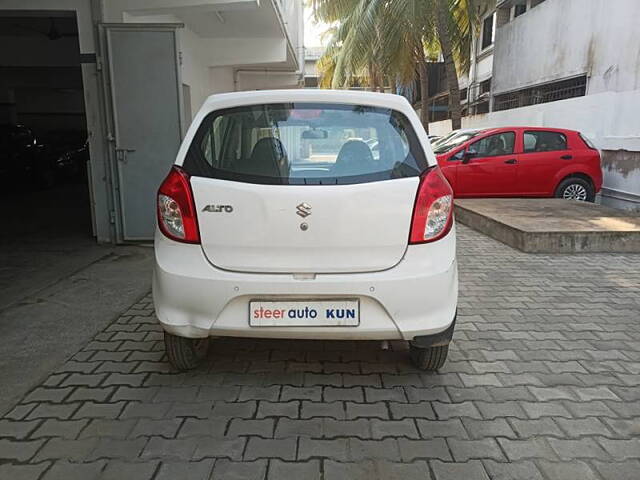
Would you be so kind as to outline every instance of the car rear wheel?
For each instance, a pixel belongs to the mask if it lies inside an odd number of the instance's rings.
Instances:
[[[172,366],[179,370],[188,370],[196,368],[206,356],[209,346],[209,338],[189,338],[177,336],[164,331],[164,337],[165,347],[168,359]]]
[[[427,371],[435,371],[441,368],[444,364],[447,357],[449,345],[444,345],[429,347],[427,348],[418,346],[410,342],[410,356],[413,363],[419,369]]]
[[[556,190],[555,196],[558,198],[581,201],[594,202],[595,198],[595,194],[594,189],[591,183],[583,178],[579,177],[569,177],[561,182]]]

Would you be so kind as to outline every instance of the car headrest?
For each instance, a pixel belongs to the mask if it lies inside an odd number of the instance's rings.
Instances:
[[[289,168],[287,155],[284,146],[280,140],[274,137],[266,137],[257,141],[248,160],[244,165],[244,169],[248,174],[255,175],[280,178],[289,176]]]
[[[370,173],[372,169],[374,159],[370,148],[364,141],[358,140],[349,140],[342,146],[336,159],[335,165],[334,169],[341,174],[346,175],[354,175]]]

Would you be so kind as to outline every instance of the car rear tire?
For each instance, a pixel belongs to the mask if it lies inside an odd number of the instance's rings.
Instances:
[[[419,369],[426,371],[435,371],[441,368],[444,364],[447,357],[449,345],[443,345],[424,348],[426,347],[420,347],[410,342],[410,356],[413,364]]]
[[[595,200],[595,193],[593,185],[587,180],[581,177],[569,177],[561,182],[558,186],[555,193],[555,197],[572,200],[594,202]]]
[[[209,338],[189,338],[177,336],[164,331],[164,340],[167,356],[169,361],[172,366],[181,371],[194,369],[201,364],[207,353],[209,346]]]

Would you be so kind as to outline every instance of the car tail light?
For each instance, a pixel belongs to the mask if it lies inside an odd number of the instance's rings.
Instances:
[[[157,199],[158,225],[164,235],[173,240],[186,243],[200,243],[200,238],[194,201],[188,174],[179,167],[173,166],[171,170],[159,188]]]
[[[430,242],[440,239],[450,231],[453,223],[453,191],[439,168],[435,166],[426,171],[421,178],[416,198],[413,215],[409,243],[416,244]]]

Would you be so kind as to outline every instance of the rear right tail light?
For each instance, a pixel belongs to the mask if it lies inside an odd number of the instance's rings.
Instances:
[[[414,244],[433,242],[445,236],[451,229],[453,222],[453,191],[437,165],[426,171],[421,178],[417,194],[413,213],[409,243]]]
[[[194,201],[188,174],[179,167],[173,166],[171,170],[159,188],[157,199],[158,224],[162,233],[172,240],[185,243],[200,243],[200,238]]]

